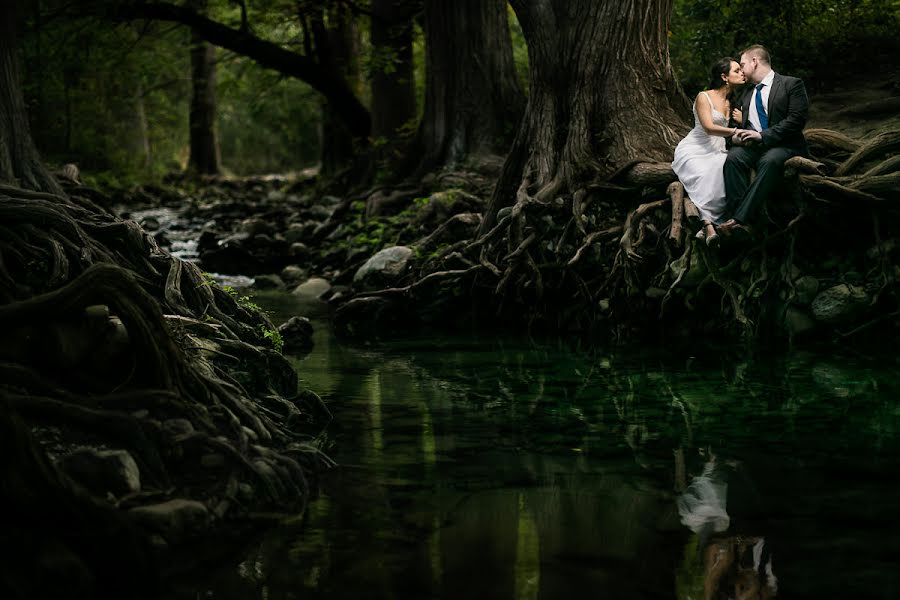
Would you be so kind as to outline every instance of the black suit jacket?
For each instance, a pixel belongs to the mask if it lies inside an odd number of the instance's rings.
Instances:
[[[808,117],[809,103],[805,87],[801,79],[775,73],[768,99],[768,108],[769,126],[762,134],[762,143],[766,148],[779,147],[787,147],[795,150],[804,156],[809,154],[807,142],[802,133]],[[749,114],[755,88],[751,83],[740,98],[742,117],[741,128],[750,128]]]

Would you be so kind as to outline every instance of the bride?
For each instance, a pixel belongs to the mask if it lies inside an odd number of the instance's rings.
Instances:
[[[700,92],[695,100],[693,107],[695,126],[676,147],[672,168],[701,215],[703,226],[698,234],[701,238],[705,237],[707,245],[718,244],[718,235],[714,225],[724,221],[726,204],[723,167],[727,154],[725,139],[735,134],[739,128],[728,127],[730,103],[729,99],[735,88],[745,83],[746,79],[738,62],[731,58],[722,58],[711,66],[709,90]],[[739,113],[735,119],[740,122]]]

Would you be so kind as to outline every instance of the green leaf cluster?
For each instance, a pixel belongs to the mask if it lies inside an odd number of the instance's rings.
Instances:
[[[260,330],[264,338],[271,343],[275,351],[281,353],[284,345],[284,341],[280,332],[276,329],[270,329],[264,326],[262,326]]]
[[[802,77],[814,88],[827,88],[837,75],[877,70],[877,65],[891,62],[900,48],[900,39],[896,34],[900,26],[900,3],[896,0],[739,0],[724,3],[711,0],[676,0],[670,32],[670,49],[671,61],[686,91],[691,97],[707,85],[709,67],[715,60],[727,56],[735,57],[744,48],[757,42],[769,48],[776,71]]]

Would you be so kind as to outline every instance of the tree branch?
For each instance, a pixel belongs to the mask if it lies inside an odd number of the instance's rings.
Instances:
[[[371,129],[371,116],[344,79],[334,70],[320,64],[312,58],[286,50],[275,43],[264,40],[245,31],[237,30],[210,19],[184,7],[162,2],[137,2],[110,7],[101,2],[91,2],[90,6],[96,15],[121,21],[126,20],[147,19],[176,22],[189,27],[209,43],[230,50],[255,61],[261,66],[304,81],[325,96],[355,138],[367,139]]]

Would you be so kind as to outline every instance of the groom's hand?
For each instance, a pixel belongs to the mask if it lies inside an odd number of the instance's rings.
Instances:
[[[762,142],[762,137],[760,132],[752,130],[741,130],[734,136],[740,139],[740,143],[743,144],[750,142]]]

